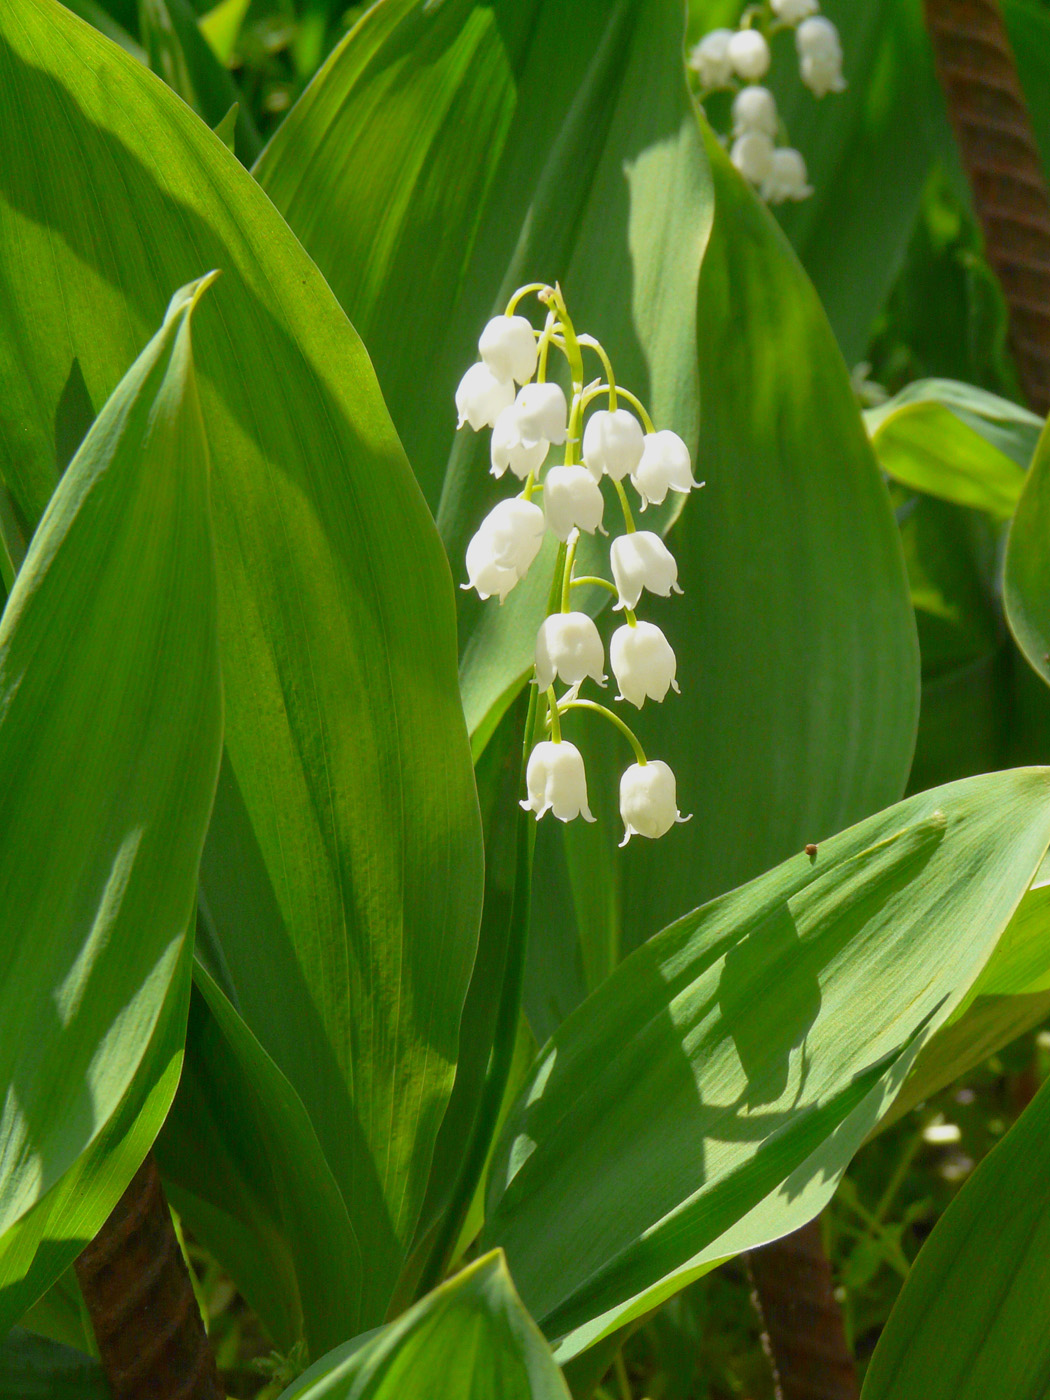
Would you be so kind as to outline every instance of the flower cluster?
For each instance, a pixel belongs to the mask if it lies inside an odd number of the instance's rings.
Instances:
[[[701,100],[719,90],[733,91],[731,160],[767,203],[804,200],[813,193],[803,155],[788,144],[777,144],[779,137],[786,137],[773,95],[761,82],[771,68],[770,36],[783,29],[794,29],[802,83],[818,98],[845,90],[841,44],[836,26],[819,12],[819,0],[765,0],[748,6],[738,30],[719,28],[707,33],[689,54],[689,67],[697,74]]]
[[[505,314],[491,319],[479,338],[479,362],[466,371],[455,394],[460,427],[490,428],[491,472],[499,479],[509,472],[523,484],[519,495],[501,500],[484,519],[466,549],[467,585],[485,599],[496,595],[501,603],[536,561],[548,530],[559,543],[549,607],[536,639],[534,681],[546,710],[550,737],[534,744],[526,768],[526,810],[568,821],[580,815],[591,821],[583,759],[577,747],[562,737],[562,721],[571,711],[592,711],[610,720],[631,744],[637,761],[620,778],[620,809],[627,842],[632,835],[659,838],[680,820],[674,774],[664,762],[647,759],[634,731],[612,709],[579,695],[585,681],[606,686],[604,643],[592,617],[572,607],[573,590],[582,586],[601,587],[612,593],[624,618],[609,643],[609,664],[618,687],[617,699],[641,708],[647,699],[661,703],[671,688],[677,691],[675,654],[660,628],[634,616],[643,591],[666,597],[678,591],[676,561],[657,533],[636,529],[625,482],[631,482],[642,508],[663,503],[669,492],[687,493],[695,486],[688,449],[677,433],[656,430],[641,400],[615,382],[610,358],[596,339],[575,332],[559,287],[532,283],[513,294]],[[593,575],[576,578],[575,563],[580,533],[603,532],[606,479],[617,496],[626,528],[610,542],[610,580]],[[546,374],[552,350],[566,358],[572,382],[571,399]],[[520,302],[532,292],[548,311],[541,331],[516,311]],[[606,377],[584,384],[583,350],[597,354]],[[563,462],[547,466],[550,447],[563,447]],[[554,683],[566,688],[559,698]]]

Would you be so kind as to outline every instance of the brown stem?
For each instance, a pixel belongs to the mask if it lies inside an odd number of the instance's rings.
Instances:
[[[748,1260],[757,1303],[765,1328],[764,1342],[773,1368],[778,1400],[856,1400],[859,1394],[854,1363],[846,1342],[841,1310],[834,1295],[830,1263],[824,1249],[819,1218],[786,1237],[749,1253]]]
[[[155,1160],[149,1154],[101,1230],[76,1261],[76,1273],[94,1329],[102,1364],[115,1400],[223,1400],[224,1393],[185,1262],[172,1223]]]
[[[1050,200],[1029,115],[998,0],[924,0],[926,23],[977,214],[983,230],[988,260],[999,278],[1009,310],[1009,334],[1022,388],[1032,407],[1042,413],[1050,412]]]

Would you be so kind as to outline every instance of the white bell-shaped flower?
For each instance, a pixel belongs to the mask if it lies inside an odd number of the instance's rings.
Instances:
[[[770,67],[771,55],[767,39],[756,29],[742,29],[733,34],[728,44],[728,58],[736,74],[746,82],[758,82],[765,76]]]
[[[733,136],[739,137],[752,132],[760,133],[772,139],[776,137],[778,129],[778,115],[774,96],[765,86],[750,85],[743,88],[735,97],[732,108]]]
[[[626,624],[616,629],[610,641],[610,662],[620,693],[616,698],[627,700],[638,708],[642,707],[646,698],[662,703],[669,688],[679,691],[676,679],[676,656],[659,626],[639,620],[634,626]]]
[[[838,32],[834,24],[823,15],[816,15],[803,21],[796,32],[796,43],[800,61],[801,81],[819,98],[830,92],[842,92],[848,86],[842,74],[842,50]]]
[[[801,201],[813,195],[813,187],[808,183],[806,163],[801,153],[793,148],[784,147],[774,152],[770,170],[761,187],[761,198],[772,204],[779,204],[788,200]]]
[[[514,401],[514,385],[509,379],[505,381],[496,378],[484,363],[476,363],[469,368],[462,378],[456,391],[455,400],[458,416],[457,429],[468,423],[474,431],[493,426],[499,414]]]
[[[587,821],[595,821],[588,804],[585,771],[582,756],[577,748],[569,742],[540,741],[532,751],[526,768],[526,784],[529,797],[520,804],[525,810],[534,812],[538,820],[550,809],[560,821],[567,822],[582,814]]]
[[[819,5],[818,0],[771,0],[774,15],[785,24],[795,25],[819,11]]]
[[[558,678],[567,686],[576,686],[589,677],[604,687],[607,679],[604,673],[604,650],[600,635],[594,621],[583,612],[553,613],[542,622],[537,637],[535,659],[537,685],[544,691]]]
[[[698,484],[693,477],[688,449],[684,441],[671,430],[660,430],[645,437],[642,458],[632,477],[633,483],[641,498],[643,511],[649,503],[659,505],[663,502],[669,489],[681,493],[688,493]]]
[[[545,530],[543,511],[533,503],[519,498],[501,500],[486,517],[468,545],[466,552],[466,564],[469,582],[464,588],[476,588],[482,599],[496,595],[502,603],[509,592],[525,575],[541,549]]]
[[[494,425],[490,442],[491,473],[499,479],[508,469],[521,480],[525,480],[530,473],[538,471],[546,457],[549,444],[543,439],[527,447],[521,442],[521,433],[516,404],[512,403],[500,413]]]
[[[563,390],[557,383],[530,383],[521,388],[515,401],[522,443],[529,447],[543,440],[558,445],[565,443],[567,432],[568,408]]]
[[[543,484],[543,500],[547,524],[556,537],[563,542],[567,541],[572,529],[577,528],[587,533],[593,533],[601,524],[604,507],[604,500],[600,487],[586,467],[577,465],[552,467],[547,471]]]
[[[761,185],[771,171],[774,152],[774,145],[769,136],[758,132],[749,132],[739,137],[734,141],[731,151],[731,160],[733,164],[748,181],[755,185]]]
[[[480,356],[495,378],[501,381],[515,380],[520,384],[527,382],[536,370],[538,359],[538,349],[532,325],[527,318],[517,315],[502,315],[493,318],[486,324],[478,343]]]
[[[667,764],[659,760],[651,760],[644,765],[635,763],[622,774],[620,785],[620,810],[626,833],[619,846],[625,846],[633,834],[656,839],[666,834],[674,824],[690,820],[681,815],[677,808],[676,785],[674,774]]]
[[[604,474],[617,481],[634,471],[642,456],[644,438],[641,425],[636,417],[625,409],[595,411],[588,420],[583,434],[582,455],[584,463],[597,481]]]
[[[720,28],[707,33],[690,52],[688,60],[689,67],[698,74],[700,86],[705,90],[725,87],[731,83],[733,78],[733,66],[729,56],[729,44],[736,31],[726,28]]]
[[[677,583],[677,563],[659,536],[649,531],[636,531],[618,537],[612,541],[610,555],[612,575],[620,596],[614,609],[634,609],[644,588],[656,595],[667,597],[673,592],[682,592]]]

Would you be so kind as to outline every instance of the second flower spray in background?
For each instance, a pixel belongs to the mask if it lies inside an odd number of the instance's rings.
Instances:
[[[615,710],[579,694],[586,681],[605,687],[605,648],[593,618],[572,606],[573,589],[598,586],[613,594],[625,620],[610,639],[609,663],[618,687],[617,699],[641,708],[647,699],[661,703],[670,689],[677,691],[675,652],[658,626],[638,619],[635,611],[644,591],[666,597],[678,591],[676,561],[658,534],[636,528],[625,482],[630,480],[642,508],[665,501],[668,491],[686,493],[695,488],[688,448],[675,432],[657,429],[637,395],[617,385],[609,356],[596,338],[575,331],[559,287],[532,283],[513,294],[504,314],[489,321],[479,339],[480,361],[467,370],[455,394],[460,427],[491,428],[491,472],[500,479],[508,471],[523,483],[519,495],[500,501],[482,522],[466,549],[467,585],[483,599],[496,596],[501,603],[534,564],[548,530],[560,541],[549,609],[536,638],[534,682],[543,698],[550,737],[534,744],[527,763],[525,808],[540,818],[550,811],[560,820],[591,819],[582,754],[562,733],[562,722],[571,712],[589,711],[612,723],[631,746],[636,761],[620,777],[620,805],[625,845],[632,835],[659,838],[680,821],[674,774],[665,762],[648,759],[636,735]],[[580,532],[603,531],[602,477],[608,478],[619,499],[625,530],[610,542],[610,580],[592,575],[577,578],[574,565]],[[571,401],[547,373],[551,351],[566,357],[572,384]],[[542,330],[517,312],[518,304],[533,293],[547,312]],[[584,384],[583,351],[595,353],[606,377]],[[562,463],[544,468],[551,446],[564,448]],[[559,698],[554,683],[567,687]]]

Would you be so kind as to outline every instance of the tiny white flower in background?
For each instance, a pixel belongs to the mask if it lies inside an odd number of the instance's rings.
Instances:
[[[768,43],[759,31],[752,29],[744,29],[734,33],[728,43],[727,54],[732,67],[741,78],[748,82],[757,82],[767,73],[770,66],[771,55]]]
[[[530,383],[521,388],[515,401],[521,440],[524,445],[531,446],[542,440],[558,445],[565,443],[567,432],[568,408],[563,390],[557,383]]]
[[[509,468],[514,475],[523,480],[541,467],[546,457],[549,445],[543,438],[528,448],[522,443],[516,404],[512,403],[499,414],[493,427],[490,445],[491,473],[498,478]]]
[[[847,86],[842,74],[842,51],[838,32],[834,24],[823,16],[817,15],[803,21],[796,32],[796,43],[800,61],[801,81],[819,98],[830,92],[843,92]]]
[[[787,200],[802,201],[813,194],[813,187],[808,184],[805,160],[799,151],[792,148],[779,148],[774,152],[770,170],[762,184],[761,197],[771,204],[779,204]]]
[[[585,466],[554,466],[547,471],[543,484],[544,510],[548,526],[559,540],[566,542],[570,532],[574,527],[591,534],[601,524],[604,506],[604,500],[600,487]]]
[[[567,686],[577,686],[588,677],[605,686],[607,678],[604,673],[604,648],[596,625],[588,615],[577,612],[551,614],[543,621],[537,636],[535,659],[537,686],[544,691],[558,678]]]
[[[538,820],[550,809],[560,821],[567,822],[582,814],[587,821],[595,821],[588,806],[585,771],[582,756],[577,748],[569,742],[540,741],[532,750],[526,770],[526,783],[529,798],[520,803],[524,810],[534,812]]]
[[[750,85],[742,89],[735,98],[732,106],[733,134],[738,137],[754,131],[774,139],[778,129],[778,118],[775,100],[772,93],[767,88],[757,85]]]
[[[789,25],[794,25],[819,11],[819,0],[771,0],[772,9],[777,18]]]
[[[615,698],[626,700],[641,709],[646,698],[662,703],[670,687],[679,692],[676,680],[676,657],[660,627],[644,621],[638,621],[633,627],[626,624],[617,629],[610,640],[609,660],[621,694]]]
[[[503,381],[514,380],[523,385],[531,378],[537,367],[538,349],[532,325],[525,317],[501,315],[489,320],[479,339],[478,347],[481,358],[496,379]]]
[[[620,810],[626,833],[620,846],[626,845],[632,835],[656,839],[666,834],[676,822],[688,821],[689,817],[682,817],[677,808],[676,785],[674,774],[667,764],[659,760],[650,760],[646,765],[634,764],[623,773],[620,784]]]
[[[710,32],[691,50],[688,61],[689,65],[698,75],[701,87],[705,89],[724,87],[732,81],[733,69],[728,50],[735,31],[721,27]]]
[[[775,146],[769,136],[758,132],[750,132],[734,140],[731,152],[731,159],[733,164],[747,180],[756,185],[760,185],[768,176],[771,170]]]
[[[698,483],[693,479],[688,448],[683,440],[673,431],[662,430],[645,436],[642,457],[632,477],[632,481],[641,498],[643,511],[649,503],[659,505],[663,502],[669,489],[682,493],[689,493]]]
[[[616,538],[612,541],[610,556],[612,573],[619,595],[615,609],[634,608],[644,589],[666,598],[672,591],[681,592],[677,584],[677,562],[657,534],[647,531],[637,531]]]
[[[604,473],[614,480],[619,480],[634,471],[641,458],[643,449],[643,431],[640,423],[634,415],[623,409],[595,411],[589,418],[584,431],[582,447],[583,462],[597,481]]]
[[[466,561],[469,582],[464,588],[476,588],[482,600],[497,594],[501,604],[509,592],[525,575],[541,549],[545,530],[544,516],[539,507],[520,498],[501,500],[486,517],[467,546]]]
[[[467,422],[474,431],[493,426],[498,416],[514,399],[513,382],[498,380],[484,363],[476,363],[469,368],[461,379],[455,395],[455,402],[459,417],[456,428],[462,428]]]

